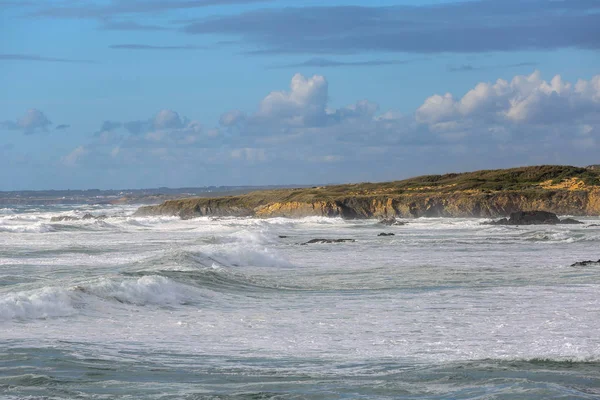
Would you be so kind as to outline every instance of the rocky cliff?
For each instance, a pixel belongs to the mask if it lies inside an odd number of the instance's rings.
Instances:
[[[193,198],[167,201],[159,205],[141,207],[135,215],[178,215],[184,218],[204,216],[302,217],[307,216],[324,216],[349,218],[410,217],[493,217],[506,216],[515,211],[541,210],[563,215],[600,215],[600,171],[591,169],[565,166],[539,166],[500,170],[478,171],[469,173],[425,176],[395,182],[354,184],[298,189],[286,189],[255,192],[243,195],[217,198]]]

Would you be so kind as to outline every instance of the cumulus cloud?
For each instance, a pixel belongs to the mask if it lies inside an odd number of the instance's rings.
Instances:
[[[38,131],[47,131],[49,127],[52,123],[43,112],[37,109],[30,109],[25,113],[26,114],[15,121],[8,120],[0,123],[0,127],[7,130],[18,130],[22,131],[26,134],[32,134]]]
[[[176,160],[170,156],[170,151],[180,148],[187,149],[191,148],[210,147],[218,137],[218,133],[213,130],[205,130],[199,122],[180,115],[178,112],[168,109],[162,109],[150,118],[131,121],[104,120],[100,127],[92,136],[91,142],[84,147],[78,148],[62,159],[64,165],[72,166],[85,162],[95,162],[109,164],[128,158],[127,162],[143,159],[144,155],[151,157],[157,157],[163,160]]]
[[[110,138],[117,140],[121,140],[128,136],[116,132],[123,131],[130,135],[148,139],[155,142],[170,138],[172,139],[183,138],[189,143],[190,140],[189,135],[197,135],[203,132],[201,124],[197,121],[192,120],[181,116],[174,110],[164,109],[157,112],[153,117],[146,119],[120,122],[122,121],[105,120],[94,136],[105,139]]]
[[[158,112],[155,117],[153,123],[154,128],[159,129],[178,129],[182,128],[184,124],[181,118],[177,112],[170,110],[165,109]]]
[[[221,115],[219,122],[222,126],[228,127],[235,126],[242,122],[246,119],[246,115],[242,111],[238,110],[232,110]]]
[[[300,74],[296,74],[292,78],[289,91],[277,91],[269,93],[260,103],[256,117],[272,120],[275,119],[298,125],[316,125],[323,122],[327,102],[328,90],[328,84],[326,80],[323,76],[318,75],[308,78]]]
[[[274,91],[269,93],[259,102],[257,112],[247,115],[239,110],[233,110],[223,114],[220,119],[220,125],[225,128],[234,128],[244,136],[253,137],[264,137],[271,136],[270,142],[279,142],[282,137],[298,135],[317,130],[323,132],[329,128],[344,123],[357,123],[361,121],[372,121],[379,108],[378,104],[367,100],[362,100],[342,108],[332,109],[328,107],[329,91],[329,84],[323,75],[316,75],[308,77],[301,74],[295,74],[291,80],[289,90],[285,91]]]
[[[208,129],[172,110],[164,109],[149,118],[133,121],[105,121],[91,143],[77,148],[62,159],[65,165],[79,165],[84,162],[114,164],[157,166],[188,165],[190,170],[213,167],[234,166],[232,174],[247,177],[251,170],[258,176],[278,177],[284,181],[297,180],[307,174],[315,177],[315,182],[330,182],[340,179],[398,179],[397,171],[401,169],[405,174],[442,172],[452,169],[469,169],[545,163],[596,164],[600,143],[600,75],[570,83],[557,75],[546,82],[538,71],[526,76],[516,76],[508,81],[480,82],[464,94],[435,94],[426,99],[415,112],[401,113],[395,110],[380,110],[378,103],[364,99],[336,109],[329,104],[329,84],[324,76],[294,75],[287,90],[270,92],[257,101],[254,113],[235,109],[221,115],[218,129]],[[423,160],[428,160],[429,169],[423,167]]]
[[[66,166],[71,167],[76,167],[79,163],[82,158],[90,152],[85,146],[79,146],[73,150],[68,154],[61,159],[62,163]]]
[[[593,77],[590,81],[580,80],[575,84],[565,81],[558,75],[548,82],[543,80],[538,70],[528,76],[516,76],[510,82],[500,79],[493,83],[479,83],[458,100],[450,93],[443,95],[434,95],[428,98],[416,112],[416,118],[418,122],[432,125],[452,122],[456,123],[467,120],[492,123],[535,124],[548,124],[557,123],[566,124],[583,123],[587,119],[597,120],[600,115],[600,75]]]

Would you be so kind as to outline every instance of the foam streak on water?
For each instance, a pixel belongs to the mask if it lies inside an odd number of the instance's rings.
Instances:
[[[289,219],[203,218],[184,221],[171,217],[132,217],[133,208],[102,206],[72,208],[57,206],[42,208],[5,208],[0,211],[0,392],[4,398],[156,398],[259,398],[296,399],[367,398],[371,399],[600,398],[600,265],[570,267],[575,261],[600,259],[598,218],[586,218],[583,225],[519,227],[486,226],[473,219],[417,219],[404,226],[382,227],[374,221],[347,221],[324,218]],[[355,243],[301,245],[312,238],[355,238]],[[62,215],[82,216],[89,212],[108,218],[53,222],[50,217]],[[378,237],[379,232],[391,232],[394,236]]]

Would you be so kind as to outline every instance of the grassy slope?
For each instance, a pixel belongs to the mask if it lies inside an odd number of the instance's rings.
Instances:
[[[600,171],[580,167],[545,165],[540,166],[495,170],[485,170],[466,173],[422,176],[394,182],[349,184],[300,189],[283,189],[252,192],[244,195],[208,199],[204,198],[192,198],[164,202],[160,207],[165,213],[171,209],[192,209],[198,206],[216,208],[239,208],[250,209],[267,204],[295,202],[308,203],[353,198],[384,198],[410,194],[419,195],[453,193],[486,193],[509,192],[525,192],[530,195],[543,197],[560,189],[549,190],[541,186],[543,182],[557,184],[574,178],[584,185],[576,190],[585,190],[593,188],[600,188]]]

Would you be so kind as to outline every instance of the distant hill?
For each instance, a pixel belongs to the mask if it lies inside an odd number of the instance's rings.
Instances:
[[[519,210],[543,210],[560,214],[583,215],[600,215],[600,169],[565,166],[543,165],[530,167],[422,176],[394,182],[349,184],[307,188],[268,190],[252,192],[244,195],[213,198],[194,198],[166,201],[162,205],[142,207],[137,211],[137,215],[178,215],[184,218],[203,216],[301,217],[308,216],[338,216],[346,218],[409,217],[491,217],[504,216]]]

